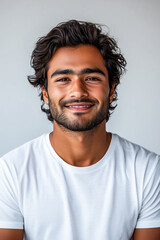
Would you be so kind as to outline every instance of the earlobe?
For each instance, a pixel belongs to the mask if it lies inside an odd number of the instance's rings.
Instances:
[[[44,102],[48,105],[49,104],[48,95],[47,91],[43,85],[42,88],[41,88]]]

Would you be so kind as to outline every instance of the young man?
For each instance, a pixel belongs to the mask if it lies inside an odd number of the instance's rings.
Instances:
[[[24,235],[26,240],[127,240],[131,239],[138,240],[160,240],[160,214],[159,210],[160,204],[159,190],[160,178],[160,157],[116,135],[105,131],[105,126],[115,105],[117,97],[116,89],[126,65],[126,61],[120,52],[115,41],[106,34],[102,33],[101,27],[92,23],[73,21],[60,24],[38,41],[32,56],[32,66],[35,71],[35,75],[27,77],[32,85],[41,89],[42,110],[47,114],[49,120],[54,123],[54,131],[31,141],[3,156],[0,163],[0,240],[22,240]]]

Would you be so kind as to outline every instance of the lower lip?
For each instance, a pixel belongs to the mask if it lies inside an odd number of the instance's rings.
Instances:
[[[70,107],[66,107],[67,109],[78,112],[86,111],[92,108],[94,106],[88,106],[84,107],[86,106],[80,107],[76,107],[72,106]]]

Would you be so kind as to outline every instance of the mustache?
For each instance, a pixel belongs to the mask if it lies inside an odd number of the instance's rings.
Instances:
[[[85,98],[81,99],[77,99],[63,100],[60,101],[60,106],[63,107],[67,104],[78,103],[84,103],[85,102],[93,104],[97,104],[99,102],[97,100],[93,100],[88,98]]]

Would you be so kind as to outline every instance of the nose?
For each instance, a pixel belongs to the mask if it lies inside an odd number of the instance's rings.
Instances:
[[[73,98],[80,98],[87,97],[88,95],[88,93],[84,82],[79,78],[78,78],[74,80],[73,80],[71,85],[70,88],[70,97]]]

